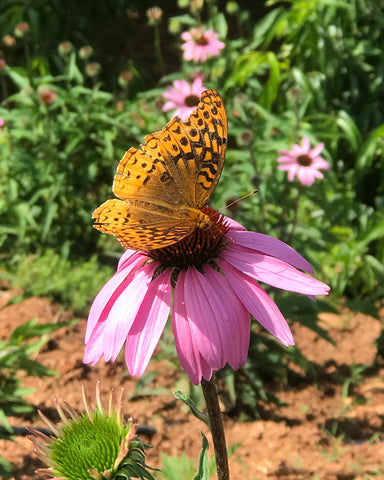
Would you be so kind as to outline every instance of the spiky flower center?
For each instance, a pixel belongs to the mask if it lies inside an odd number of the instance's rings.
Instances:
[[[311,166],[313,162],[313,158],[306,154],[302,154],[304,155],[299,155],[297,158],[297,162],[300,166],[307,167]]]
[[[194,107],[198,105],[200,101],[200,97],[196,95],[192,94],[185,97],[184,102],[187,107]]]
[[[226,224],[224,217],[211,207],[204,207],[200,210],[211,219],[211,225],[205,229],[197,228],[189,235],[180,241],[164,248],[155,249],[148,252],[149,257],[159,262],[165,267],[174,267],[177,269],[186,269],[191,266],[201,269],[204,264],[214,264],[215,260],[226,244],[226,234],[230,228]]]
[[[55,474],[69,479],[84,480],[90,480],[94,478],[88,471],[89,468],[102,474],[105,472],[113,472],[114,463],[119,454],[121,441],[127,434],[130,428],[121,425],[115,415],[108,417],[102,412],[96,410],[91,420],[85,413],[78,420],[64,425],[58,441],[51,444],[49,456],[54,466]]]

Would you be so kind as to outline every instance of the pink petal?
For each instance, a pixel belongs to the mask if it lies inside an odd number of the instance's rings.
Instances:
[[[125,289],[129,282],[129,274],[136,268],[142,265],[143,261],[148,261],[139,255],[129,258],[125,258],[126,265],[124,269],[115,274],[104,286],[100,291],[92,304],[88,318],[87,327],[85,338],[85,343],[88,343],[91,334],[97,323],[105,321],[114,303],[119,296],[121,292]]]
[[[309,262],[290,246],[279,240],[264,234],[246,231],[231,231],[226,234],[235,241],[235,245],[231,245],[230,249],[234,249],[236,244],[240,246],[249,248],[257,251],[277,258],[288,263],[293,266],[309,273],[314,274],[313,270]]]
[[[284,346],[294,345],[294,339],[287,323],[276,305],[264,290],[254,281],[249,277],[231,266],[231,265],[221,259],[218,263],[228,279],[232,287],[244,305],[258,322],[278,339]]]
[[[125,353],[125,358],[128,369],[131,375],[142,375],[148,364],[162,333],[168,318],[171,304],[172,294],[171,281],[170,281],[172,270],[169,268],[151,281],[145,296],[127,337]]]
[[[324,143],[319,143],[318,145],[313,148],[309,151],[309,156],[313,158],[318,156],[320,154],[324,147]]]
[[[144,255],[139,251],[138,251],[127,249],[122,255],[119,260],[118,265],[117,272],[118,272],[128,267],[132,264],[136,262],[137,257],[143,258],[143,262],[148,261],[148,257]]]
[[[227,250],[221,254],[221,257],[239,270],[249,275],[257,280],[278,288],[299,293],[310,295],[327,295],[329,290],[328,286],[321,282],[299,271],[287,263],[271,256],[255,253],[242,252],[238,250],[234,251]]]
[[[302,142],[302,148],[305,154],[309,154],[310,150],[310,142],[308,137],[303,137]]]
[[[250,333],[250,316],[248,311],[238,299],[226,277],[208,265],[204,265],[205,278],[210,289],[212,290],[208,293],[216,314],[220,320],[220,331],[222,340],[224,355],[224,364],[228,362],[233,369],[237,369],[246,363],[249,345]]]
[[[230,217],[226,217],[225,221],[225,225],[229,227],[230,229],[229,231],[239,230],[244,231],[246,230],[245,227],[231,218]]]
[[[201,356],[191,331],[190,325],[185,306],[185,296],[184,292],[185,276],[185,271],[181,270],[179,275],[177,283],[175,288],[173,301],[172,324],[176,348],[181,365],[188,375],[192,383],[196,385],[200,383],[202,377],[209,381],[213,371]]]
[[[186,271],[185,280],[185,305],[187,317],[190,321],[191,332],[201,354],[206,361],[213,369],[217,370],[224,366],[224,361],[223,346],[220,330],[220,317],[214,309],[210,294],[212,289],[207,285],[207,281],[203,275],[197,271],[194,267],[190,268]]]
[[[123,345],[149,286],[154,272],[158,266],[158,262],[151,262],[135,272],[131,277],[129,282],[112,305],[105,323],[104,344],[104,356],[106,361],[115,360]]]
[[[84,352],[84,356],[83,363],[89,363],[93,366],[100,360],[104,353],[103,335],[105,323],[98,323],[92,331]]]
[[[314,183],[316,177],[315,172],[313,169],[307,168],[301,168],[298,170],[297,177],[298,179],[303,185],[310,186]]]
[[[313,162],[312,167],[318,169],[323,169],[327,170],[331,168],[329,164],[321,157],[316,157]]]

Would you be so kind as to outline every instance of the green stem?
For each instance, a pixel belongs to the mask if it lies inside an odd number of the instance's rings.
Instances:
[[[301,196],[302,188],[302,186],[300,182],[298,182],[297,195],[295,203],[294,213],[294,217],[292,223],[292,228],[290,233],[288,239],[287,243],[290,244],[293,238],[294,232],[297,224],[298,216],[299,205]]]
[[[229,475],[228,458],[225,437],[224,428],[217,395],[214,379],[213,378],[209,381],[202,379],[201,385],[206,403],[210,424],[210,428],[212,436],[216,461],[217,476],[219,480],[229,480]]]
[[[4,72],[0,73],[1,90],[2,96],[2,101],[8,98],[8,94],[6,82],[5,77],[3,73]]]
[[[155,49],[157,56],[159,64],[160,71],[162,76],[166,75],[165,74],[165,68],[162,54],[161,50],[160,33],[159,27],[157,23],[154,25],[155,35]]]

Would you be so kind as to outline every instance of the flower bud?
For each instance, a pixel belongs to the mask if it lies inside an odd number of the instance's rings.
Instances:
[[[128,86],[128,84],[133,77],[133,75],[131,71],[124,71],[122,72],[121,72],[118,78],[118,82],[120,86],[124,88]]]
[[[92,47],[88,45],[81,47],[79,51],[79,57],[84,60],[88,60],[93,54],[94,51]]]
[[[12,47],[16,42],[15,38],[11,35],[8,34],[3,37],[2,42],[5,46],[10,47]]]
[[[21,22],[16,25],[14,31],[16,37],[18,38],[22,38],[26,35],[29,30],[29,24],[26,22]]]
[[[52,104],[55,100],[57,96],[57,93],[51,88],[47,86],[43,85],[39,86],[37,91],[38,95],[39,101],[44,104]]]
[[[228,1],[226,5],[226,10],[228,14],[234,14],[238,12],[239,8],[239,6],[237,2],[235,1]]]
[[[149,25],[154,25],[159,23],[161,19],[163,14],[163,10],[159,7],[155,6],[148,9],[147,9],[146,13],[148,20]]]
[[[68,55],[72,52],[74,48],[73,44],[69,41],[62,41],[58,46],[58,51],[60,55],[64,57]]]
[[[95,62],[91,63],[89,63],[86,67],[86,75],[90,77],[94,77],[98,76],[101,71],[101,66],[99,63]]]

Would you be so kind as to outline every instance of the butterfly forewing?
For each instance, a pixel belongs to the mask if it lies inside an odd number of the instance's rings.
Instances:
[[[199,226],[205,229],[207,222],[200,210],[208,201],[220,177],[223,166],[227,139],[227,121],[224,106],[218,93],[213,90],[208,90],[203,93],[198,107],[185,122],[176,116],[159,132],[147,136],[141,149],[132,148],[128,150],[120,162],[114,180],[113,191],[120,200],[109,200],[94,211],[95,228],[103,232],[115,235],[126,248],[150,250],[167,246],[179,241]]]

